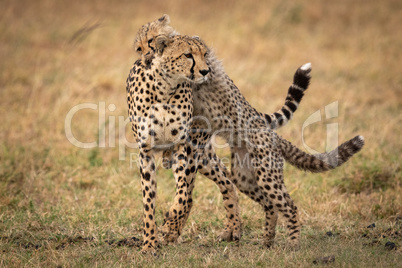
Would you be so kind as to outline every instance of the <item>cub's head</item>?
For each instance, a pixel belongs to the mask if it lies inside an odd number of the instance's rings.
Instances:
[[[155,58],[159,61],[161,70],[166,77],[171,81],[171,85],[176,84],[186,81],[197,83],[202,83],[207,80],[210,69],[206,61],[206,57],[209,51],[206,45],[198,38],[186,36],[176,36],[170,37],[163,35],[159,35],[154,39],[155,49]]]
[[[153,50],[155,50],[154,43],[154,38],[159,35],[164,35],[170,37],[172,37],[179,34],[170,26],[170,20],[169,16],[165,14],[157,20],[150,22],[142,26],[138,32],[135,38],[134,45],[134,49],[140,56],[145,55],[148,53],[152,53]]]

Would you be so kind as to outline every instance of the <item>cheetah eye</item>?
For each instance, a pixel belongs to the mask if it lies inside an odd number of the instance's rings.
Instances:
[[[155,39],[152,38],[148,40],[148,44],[149,44]]]
[[[141,52],[142,51],[141,47],[138,47],[136,50],[137,52]]]
[[[204,55],[205,58],[208,54],[207,51]]]
[[[186,53],[184,54],[186,58],[192,58],[192,54],[190,53]]]

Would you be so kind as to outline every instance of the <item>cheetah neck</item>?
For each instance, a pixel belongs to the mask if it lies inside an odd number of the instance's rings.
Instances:
[[[213,55],[211,55],[208,60],[208,64],[211,69],[211,74],[208,80],[204,83],[195,87],[194,97],[198,99],[202,98],[202,102],[198,100],[194,102],[195,109],[195,113],[199,113],[202,110],[202,113],[209,113],[204,109],[199,109],[202,107],[197,107],[197,103],[202,104],[206,102],[212,103],[211,105],[216,107],[223,106],[219,109],[223,116],[234,121],[243,115],[247,115],[247,117],[259,118],[262,114],[252,107],[241,93],[240,91],[226,73],[220,61]]]
[[[185,88],[188,90],[192,90],[192,84],[186,80],[180,79],[176,79],[167,73],[163,71],[162,65],[162,61],[160,57],[157,56],[153,58],[152,62],[147,61],[143,59],[142,64],[145,70],[144,76],[142,82],[147,84],[149,84],[145,87],[149,89],[149,93],[152,98],[153,102],[158,103],[167,103],[177,92],[180,88]]]
[[[161,83],[165,86],[165,89],[168,89],[170,95],[174,94],[175,90],[182,85],[186,85],[191,88],[193,86],[193,82],[187,79],[181,78],[176,78],[174,77],[170,74],[165,71],[163,67],[163,59],[160,59],[162,58],[158,56],[154,58],[151,64],[152,64],[154,68],[155,77],[160,79]]]
[[[193,106],[194,110],[193,115],[205,118],[215,133],[219,136],[227,140],[232,140],[231,145],[239,144],[248,136],[244,134],[249,129],[258,129],[267,128],[263,115],[250,105],[233,82],[225,72],[220,62],[213,57],[209,63],[211,70],[211,75],[207,82],[196,87],[193,93],[194,102]]]

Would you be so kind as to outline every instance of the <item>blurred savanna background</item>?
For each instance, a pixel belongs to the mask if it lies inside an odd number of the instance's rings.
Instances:
[[[309,267],[315,263],[323,265],[328,262],[341,267],[396,267],[401,264],[402,230],[401,166],[402,142],[402,63],[401,48],[402,2],[398,0],[280,1],[179,1],[22,1],[2,0],[0,4],[0,111],[2,118],[0,129],[0,266],[58,267],[83,266],[180,266],[184,267],[261,266]],[[323,152],[327,146],[327,126],[338,123],[338,138],[340,143],[357,135],[364,135],[366,144],[362,151],[340,168],[323,174],[310,174],[285,165],[285,183],[298,207],[303,226],[300,251],[291,251],[287,246],[284,224],[279,220],[275,247],[269,250],[262,248],[263,210],[256,204],[240,193],[241,216],[243,223],[243,237],[240,243],[217,243],[217,236],[222,229],[225,216],[221,196],[216,186],[205,177],[199,176],[195,188],[195,204],[179,244],[161,247],[158,258],[139,253],[142,224],[142,198],[140,192],[139,171],[134,162],[137,149],[119,146],[132,140],[129,126],[123,123],[127,115],[125,80],[132,63],[138,58],[132,47],[134,37],[141,25],[158,18],[164,14],[170,15],[171,25],[182,34],[197,35],[203,38],[223,62],[226,71],[250,103],[259,110],[268,113],[275,111],[282,105],[295,70],[307,61],[313,63],[312,83],[292,121],[277,132],[299,147]],[[162,225],[163,215],[173,202],[175,184],[171,171],[159,169],[156,222]],[[72,134],[79,142],[95,142],[100,146],[81,148],[71,144],[66,134],[65,122],[69,112],[80,104],[90,105],[74,114],[71,125]],[[322,120],[301,130],[305,121],[319,110]],[[329,118],[324,107],[337,101],[337,116]],[[219,154],[224,160],[229,157],[229,149],[218,149]],[[125,159],[121,160],[121,148],[125,148]]]

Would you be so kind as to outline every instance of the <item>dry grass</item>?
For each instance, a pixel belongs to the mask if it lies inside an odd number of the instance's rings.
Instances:
[[[398,34],[402,20],[402,5],[400,1],[263,1],[154,1],[134,2],[90,1],[9,1],[0,2],[0,112],[3,116],[0,132],[0,266],[184,266],[261,266],[310,267],[316,258],[334,255],[336,266],[398,267],[402,261],[401,252],[401,154],[402,96],[401,58],[402,37]],[[339,140],[343,141],[358,134],[366,136],[365,149],[344,166],[326,174],[306,174],[287,165],[285,173],[287,185],[300,210],[303,225],[301,250],[294,252],[287,250],[283,225],[278,226],[277,245],[272,251],[260,247],[263,219],[262,210],[241,194],[241,201],[244,235],[241,245],[216,243],[216,235],[221,230],[224,217],[220,193],[211,182],[200,176],[195,191],[195,206],[184,233],[182,243],[162,248],[158,258],[140,255],[136,241],[122,240],[132,237],[140,237],[142,208],[137,167],[130,168],[129,160],[119,161],[117,147],[82,149],[75,147],[65,138],[64,121],[69,109],[82,102],[116,104],[116,111],[106,110],[106,122],[99,131],[97,110],[82,110],[73,119],[73,133],[80,141],[97,141],[99,133],[106,133],[106,145],[109,140],[108,126],[120,116],[126,116],[125,79],[131,64],[135,59],[131,44],[139,26],[165,13],[171,15],[172,23],[181,33],[200,36],[217,51],[219,58],[223,59],[226,70],[253,106],[262,111],[272,112],[282,104],[294,70],[305,62],[313,62],[313,77],[312,84],[293,120],[278,132],[301,148],[301,127],[308,116],[335,101],[339,102],[339,117],[306,128],[305,139],[309,146],[319,151],[325,150],[326,123],[339,123]],[[173,200],[174,184],[170,171],[160,170],[158,184],[157,219],[159,225]],[[131,137],[128,127],[110,139],[118,144],[119,136]],[[386,242],[394,242],[399,250],[387,250]],[[226,158],[229,152],[223,149],[219,154]],[[376,223],[376,228],[366,229],[372,223]]]

